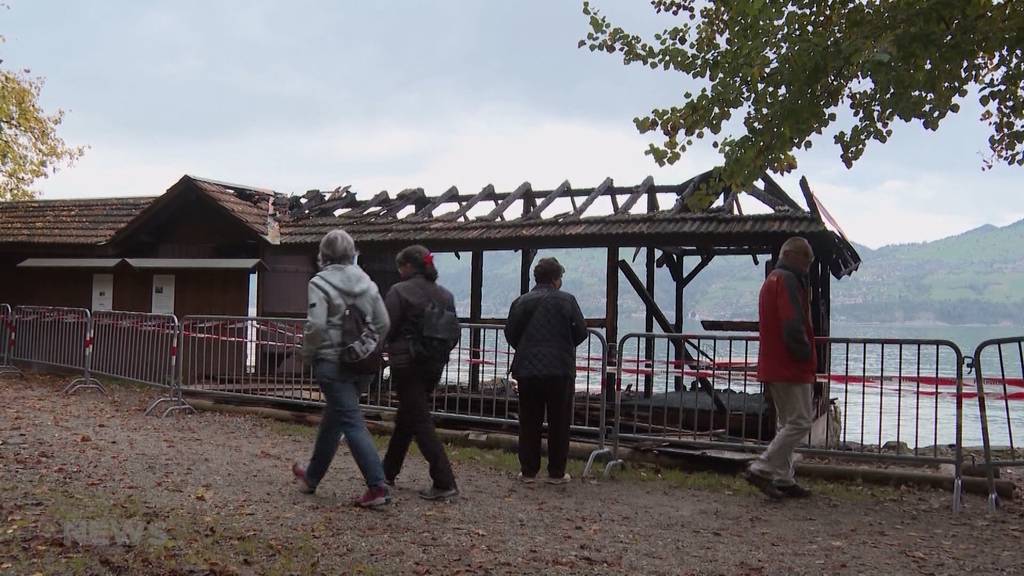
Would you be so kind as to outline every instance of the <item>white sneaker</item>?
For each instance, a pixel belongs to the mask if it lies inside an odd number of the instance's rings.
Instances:
[[[536,482],[536,478],[532,476],[524,476],[522,472],[517,474],[517,479],[521,482],[525,484],[532,484]]]
[[[549,484],[560,485],[569,483],[572,479],[569,473],[565,473],[562,477],[558,478],[549,478],[545,481]]]

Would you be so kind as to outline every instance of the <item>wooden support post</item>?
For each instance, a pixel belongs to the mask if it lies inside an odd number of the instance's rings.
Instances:
[[[652,299],[656,301],[655,294],[655,249],[652,247],[647,247],[646,252],[646,281],[645,286]],[[650,398],[653,394],[653,374],[646,374],[644,380],[644,398]],[[653,313],[649,307],[645,305],[645,331],[649,333],[653,332],[654,326]],[[651,339],[647,339],[645,346],[645,359],[650,362],[654,359],[655,349],[655,342]]]
[[[684,277],[684,257],[679,254],[671,264],[678,271],[673,274],[675,290],[675,317],[674,328],[676,333],[683,334],[684,316],[684,285],[682,281]],[[682,348],[677,347],[675,351],[676,366],[682,366],[682,362],[684,357]],[[680,390],[683,385],[683,380],[681,375],[675,378],[675,389]]]
[[[524,248],[521,252],[520,294],[524,294],[530,290],[531,268],[533,261],[537,253],[536,249]]]
[[[618,338],[618,295],[619,291],[618,280],[619,270],[618,266],[619,256],[619,247],[609,247],[607,251],[606,266],[606,324],[605,333],[608,349],[608,371],[605,375],[606,386],[605,391],[605,398],[610,403],[614,403],[618,384],[615,377],[614,369],[617,364]]]
[[[471,277],[470,310],[470,323],[477,323],[481,320],[482,314],[483,251],[472,251],[471,256]],[[479,330],[473,329],[470,333],[470,358],[474,360],[480,360],[481,335]],[[479,391],[480,379],[480,365],[474,361],[470,367],[470,386],[472,391]]]
[[[811,318],[815,335],[825,337],[830,334],[829,317],[829,298],[830,280],[828,266],[825,262],[818,260],[813,264],[809,275],[811,291]],[[816,351],[819,371],[826,370],[829,360],[827,346],[821,346]]]

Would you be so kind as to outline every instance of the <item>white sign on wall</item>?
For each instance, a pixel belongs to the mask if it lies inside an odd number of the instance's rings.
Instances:
[[[152,313],[163,314],[174,314],[174,299],[175,275],[168,275],[154,274],[153,279],[152,302]]]
[[[108,311],[113,309],[113,290],[114,278],[113,274],[93,274],[92,299],[92,311]]]

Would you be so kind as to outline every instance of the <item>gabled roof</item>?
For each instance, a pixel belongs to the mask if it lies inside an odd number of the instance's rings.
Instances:
[[[270,231],[268,227],[268,218],[270,207],[273,201],[279,194],[271,190],[224,182],[187,175],[181,180],[188,179],[193,183],[197,190],[201,191],[225,209],[228,213],[236,218],[259,235],[266,237]]]
[[[62,200],[41,200],[0,202],[0,243],[21,243],[63,245],[71,244],[78,245],[100,244],[106,242],[119,230],[139,214],[153,201],[154,197],[122,197],[116,198]]]
[[[276,242],[277,232],[277,223],[271,217],[269,212],[273,199],[282,195],[269,190],[185,175],[132,220],[124,225],[113,237],[110,241],[117,241],[130,236],[133,232],[159,214],[166,207],[173,204],[182,194],[195,193],[207,199],[225,214],[234,219],[257,235],[271,242]]]

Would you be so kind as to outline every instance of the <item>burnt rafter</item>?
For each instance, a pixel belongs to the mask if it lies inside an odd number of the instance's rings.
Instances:
[[[844,238],[833,239],[821,216],[790,197],[766,173],[759,184],[735,190],[718,183],[716,170],[710,170],[678,184],[656,184],[651,176],[632,186],[616,186],[610,177],[593,188],[573,188],[567,180],[552,189],[534,189],[527,181],[510,191],[498,191],[490,184],[474,194],[463,194],[455,186],[434,197],[417,188],[407,189],[390,198],[383,192],[370,200],[358,201],[350,189],[340,189],[331,194],[312,192],[297,202],[288,200],[287,208],[275,198],[273,218],[280,219],[280,243],[312,244],[333,226],[346,225],[365,243],[395,245],[411,241],[427,243],[440,250],[480,249],[520,249],[528,247],[652,247],[677,257],[706,254],[770,254],[787,235],[805,235],[841,261],[829,264],[837,278],[853,270],[860,259]],[[744,192],[770,209],[746,215],[739,204]],[[564,201],[568,212],[550,209]],[[603,198],[600,210],[593,204]],[[645,199],[642,212],[637,207]]]
[[[500,218],[504,220],[504,213],[513,203],[523,198],[527,194],[533,191],[529,182],[524,182],[513,192],[505,197],[499,203],[495,197],[497,203],[495,208],[491,212],[486,215],[478,217],[477,220],[486,221],[493,221]]]
[[[432,217],[435,210],[444,204],[452,201],[459,193],[457,187],[453,186],[437,197],[432,198],[428,204],[413,214],[406,218],[407,221],[422,220],[428,219]]]
[[[613,189],[613,180],[609,177],[604,180],[599,186],[595,188],[571,215],[572,218],[581,218],[586,211],[593,203],[599,197]]]
[[[571,190],[571,185],[567,179],[542,200],[540,204],[527,213],[523,218],[527,220],[533,219],[541,217],[542,212],[556,200]],[[573,199],[574,211],[575,209],[575,203]],[[568,196],[572,199],[572,195]]]
[[[619,213],[628,213],[635,204],[654,187],[654,180],[652,176],[647,176],[640,185],[636,186],[630,195],[617,211]]]
[[[460,208],[456,211],[439,216],[434,220],[445,221],[455,221],[466,216],[473,207],[480,202],[492,199],[495,195],[495,190],[492,184],[488,184],[477,194],[468,199],[464,203],[460,203]]]

